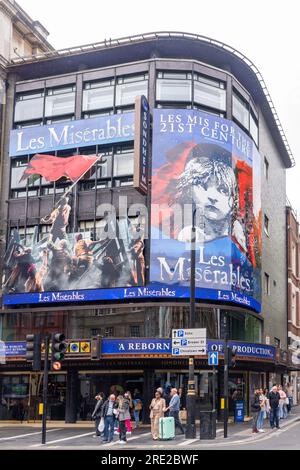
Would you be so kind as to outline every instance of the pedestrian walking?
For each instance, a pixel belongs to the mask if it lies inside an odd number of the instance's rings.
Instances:
[[[166,409],[168,407],[171,399],[171,398],[168,387],[165,391],[162,387],[158,387],[157,390],[161,395],[161,396],[165,401],[166,405]],[[169,411],[166,411],[165,413],[165,417],[169,416]]]
[[[124,395],[125,398],[128,399],[129,403],[129,417],[127,417],[126,422],[126,430],[127,434],[131,435],[132,431],[131,424],[131,414],[130,414],[134,407],[133,404],[132,396],[130,391],[126,391],[126,392]]]
[[[151,431],[152,437],[155,441],[159,439],[159,419],[164,416],[164,411],[166,407],[166,404],[165,399],[162,398],[162,394],[160,391],[156,390],[155,395],[151,402],[150,407]]]
[[[176,429],[176,425],[180,429],[182,434],[184,434],[184,429],[181,422],[179,417],[180,405],[180,399],[176,388],[172,388],[170,393],[171,397],[171,399],[169,405],[165,410],[165,411],[169,411],[169,416],[174,418],[175,425],[175,429]]]
[[[261,409],[260,402],[260,393],[259,389],[256,389],[254,393],[254,395],[253,399],[251,403],[251,409],[253,420],[252,430],[252,434],[255,434],[259,432],[257,427],[257,423],[259,415]]]
[[[272,387],[271,391],[268,396],[270,405],[270,425],[273,430],[275,428],[280,429],[279,422],[279,407],[280,395],[278,392],[277,386],[276,385]]]
[[[260,389],[259,392],[259,397],[260,409],[257,422],[257,428],[259,432],[265,432],[263,428],[265,416],[266,414],[267,399],[266,397],[263,389]]]
[[[120,432],[119,443],[122,444],[126,444],[127,440],[126,433],[127,431],[126,422],[129,418],[130,421],[130,400],[127,393],[123,394],[125,395],[119,395],[118,399],[118,403],[117,414],[119,422],[119,428]]]
[[[278,391],[280,396],[279,407],[279,418],[281,419],[285,419],[287,416],[287,404],[286,402],[287,396],[283,389],[281,385],[278,386]]]
[[[292,408],[293,402],[293,387],[291,383],[287,383],[286,390],[286,392],[288,400],[287,409],[288,413],[290,413]]]
[[[96,404],[94,409],[92,413],[92,419],[94,420],[95,424],[95,435],[92,437],[100,437],[104,432],[104,417],[101,417],[102,406],[103,406],[105,400],[105,396],[104,393],[100,392],[95,396],[96,402]],[[103,423],[103,429],[101,433],[99,430],[99,426],[102,419]]]
[[[108,399],[104,403],[102,407],[101,416],[102,417],[104,417],[104,435],[103,442],[109,442],[113,441],[114,431],[114,425],[116,417],[117,412],[117,408],[118,406],[116,402],[116,398],[114,394],[111,394]]]
[[[137,428],[139,427],[140,423],[140,413],[143,407],[143,404],[141,395],[138,389],[136,389],[134,390],[133,401],[133,413],[135,421],[136,427]]]

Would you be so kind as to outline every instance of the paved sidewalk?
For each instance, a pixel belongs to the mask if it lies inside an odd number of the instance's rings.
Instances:
[[[274,434],[274,432],[280,432],[280,430],[273,430],[270,426],[269,419],[265,419],[263,428],[265,432],[263,433],[252,434],[252,419],[246,422],[240,423],[232,423],[228,425],[228,435],[227,439],[224,439],[223,434],[223,423],[217,423],[217,437],[214,442],[227,441],[231,442],[236,441],[240,442],[244,440],[255,440],[267,435]],[[291,412],[286,419],[280,419],[280,428],[284,429],[285,428],[296,421],[300,421],[300,406],[293,407]],[[203,440],[203,442],[209,442],[204,440]]]

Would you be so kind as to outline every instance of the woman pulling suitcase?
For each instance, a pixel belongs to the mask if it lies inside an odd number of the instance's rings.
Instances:
[[[159,439],[159,422],[160,418],[164,417],[164,410],[166,406],[165,398],[163,400],[162,395],[160,391],[156,391],[155,394],[155,398],[152,399],[150,406],[151,431],[152,437],[155,441]]]

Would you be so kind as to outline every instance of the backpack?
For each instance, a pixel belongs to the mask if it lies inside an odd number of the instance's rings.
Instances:
[[[135,400],[134,401],[134,409],[135,411],[139,411],[142,410],[142,406],[143,408],[141,400],[137,399]]]

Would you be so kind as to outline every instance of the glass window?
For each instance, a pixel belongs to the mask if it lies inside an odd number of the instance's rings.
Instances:
[[[192,87],[191,74],[187,73],[173,73],[159,72],[156,84],[156,100],[161,101],[183,101],[190,102],[192,99]]]
[[[233,115],[243,126],[245,128],[249,131],[249,107],[247,103],[235,93],[233,91]]]
[[[268,295],[270,294],[270,276],[266,273],[264,273],[264,293]]]
[[[105,328],[105,337],[113,337],[114,335],[114,327],[109,327]]]
[[[257,121],[254,117],[252,113],[250,111],[250,135],[251,135],[253,139],[256,144],[257,146],[258,144],[258,126]]]
[[[28,128],[41,126],[43,123],[42,119],[37,121],[35,120],[33,121],[28,121],[23,123],[19,123],[14,127],[17,129],[23,129]]]
[[[269,176],[269,163],[266,157],[264,157],[264,174],[266,179],[268,180]]]
[[[47,118],[46,123],[47,125],[60,123],[74,120],[74,115],[69,115],[67,116],[59,117],[48,119]]]
[[[117,81],[116,92],[116,106],[124,106],[129,105],[134,103],[136,96],[143,95],[147,97],[148,95],[148,74],[143,74],[138,76],[119,77]]]
[[[32,245],[34,239],[34,235],[37,234],[36,230],[34,226],[27,226],[25,231],[25,227],[13,228],[11,230],[11,234],[13,230],[17,230],[19,234],[20,238],[20,242],[22,246],[23,245],[27,246]]]
[[[47,90],[46,102],[45,107],[45,117],[66,115],[74,113],[75,109],[75,86],[70,87],[65,87]]]
[[[26,159],[22,158],[24,159],[12,159],[11,162],[11,187],[12,189],[21,188],[25,188],[27,183],[27,178],[21,181],[20,181],[26,168],[28,163],[27,158]]]
[[[138,325],[131,325],[130,328],[130,337],[140,337],[140,326]]]
[[[268,237],[269,235],[269,219],[266,214],[265,216],[264,214],[264,232],[265,232]]]
[[[113,176],[115,177],[122,176],[133,175],[134,165],[134,154],[133,149],[127,149],[129,150],[122,149],[121,150],[117,150],[116,154],[114,156],[114,167]]]
[[[38,92],[22,94],[16,96],[15,111],[14,122],[24,121],[29,121],[43,117],[44,93],[43,91],[36,91]]]
[[[223,82],[214,81],[198,75],[197,74],[194,83],[194,102],[213,108],[224,110],[226,109],[226,93]]]
[[[83,105],[82,107],[83,111],[87,111],[91,110],[107,108],[112,108],[114,103],[114,80],[106,80],[98,82],[90,83],[86,83],[84,87],[83,96]]]

